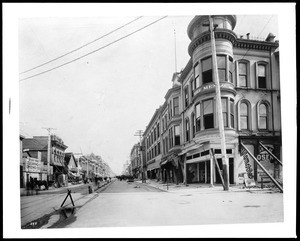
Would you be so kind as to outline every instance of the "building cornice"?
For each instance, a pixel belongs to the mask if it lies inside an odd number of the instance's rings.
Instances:
[[[178,86],[175,86],[169,89],[166,94],[165,97],[166,100],[169,98],[172,93],[177,91],[180,90],[181,90],[181,86],[180,85],[176,85]]]
[[[258,41],[246,39],[238,39],[234,42],[233,46],[236,48],[239,48],[257,50],[270,51],[270,50],[278,48],[279,44],[279,42],[274,42]]]
[[[191,41],[191,42],[188,47],[188,52],[191,57],[192,55],[194,50],[200,45],[211,40],[210,31],[205,31],[207,32],[204,32]],[[237,38],[236,34],[232,31],[227,29],[217,29],[214,31],[215,35],[215,39],[224,39],[229,41],[233,44],[234,44]]]

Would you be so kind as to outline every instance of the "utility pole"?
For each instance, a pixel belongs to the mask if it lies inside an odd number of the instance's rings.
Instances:
[[[175,26],[174,29],[174,43],[175,57],[175,73],[177,73],[177,60],[176,45],[176,35]]]
[[[50,167],[51,151],[51,130],[56,130],[55,128],[43,127],[42,128],[42,129],[46,129],[48,132],[48,143],[47,158],[47,182],[49,182],[50,171]]]
[[[222,109],[221,95],[217,64],[216,49],[215,45],[214,28],[216,27],[213,23],[213,18],[210,14],[209,17],[209,26],[211,37],[212,60],[213,70],[213,80],[215,81],[216,89],[216,96],[218,115],[219,130],[220,134],[221,146],[222,159],[223,167],[224,188],[225,192],[229,190],[229,164],[226,152],[226,146],[224,128]]]
[[[142,167],[142,181],[144,184],[146,180],[145,177],[145,167],[142,156],[142,142],[143,130],[137,130],[134,136],[139,136],[140,140],[139,141],[139,156],[141,161]]]

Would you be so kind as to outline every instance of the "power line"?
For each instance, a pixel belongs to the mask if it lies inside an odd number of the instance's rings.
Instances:
[[[59,68],[69,64],[85,57],[92,54],[109,46],[119,41],[136,33],[146,28],[167,17],[168,16],[165,16],[155,21],[148,24],[141,28],[114,41],[106,45],[88,53],[77,58],[60,65],[59,65],[55,67],[39,73],[25,78],[19,80],[19,82],[38,76],[51,71]]]
[[[96,39],[81,46],[75,49],[57,57],[51,60],[37,66],[19,73],[19,75],[22,74],[26,73],[32,70],[36,69],[52,62],[66,56],[83,48],[109,35],[134,22],[143,17],[144,16],[141,16],[129,22],[124,25],[123,25],[108,33]]]

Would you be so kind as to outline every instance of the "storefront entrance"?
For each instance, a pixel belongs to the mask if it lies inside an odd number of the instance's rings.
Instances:
[[[204,161],[195,163],[187,164],[187,182],[188,184],[195,183],[210,183],[210,160],[206,160],[208,161]]]

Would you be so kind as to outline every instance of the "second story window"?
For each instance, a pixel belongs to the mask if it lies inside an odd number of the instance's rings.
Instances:
[[[198,105],[197,103],[195,107],[196,119],[196,124],[195,122],[196,128],[196,132],[200,131],[201,127],[201,108],[200,108],[201,106],[199,102]]]
[[[195,136],[195,129],[196,131],[195,124],[195,115],[196,114],[192,113],[191,118],[192,133],[192,138],[196,137]]]
[[[175,97],[173,100],[173,106],[174,112],[173,110],[174,116],[176,115],[179,115],[179,97]]]
[[[257,72],[258,80],[258,88],[265,88],[267,87],[266,78],[266,66],[261,64],[259,64],[258,67],[258,74]]]
[[[204,84],[209,83],[213,81],[212,72],[212,58],[210,57],[208,58],[207,58],[203,60],[202,61],[202,83]]]
[[[227,111],[228,110],[227,105],[227,100],[229,99],[225,98],[223,98],[221,99],[222,103],[222,106],[223,120],[224,127],[228,127]]]
[[[174,127],[174,145],[180,145],[180,130],[178,125]]]
[[[203,119],[204,129],[207,129],[214,128],[214,119],[213,104],[213,100],[211,99],[212,100],[207,100],[203,102],[203,109],[204,107],[203,115]]]
[[[186,126],[186,141],[189,141],[190,139],[190,126],[189,119],[186,119],[185,128]]]
[[[224,81],[222,82],[226,81],[226,56],[217,56],[217,63],[218,69],[219,81]]]
[[[266,104],[260,104],[259,107],[259,129],[266,130],[268,127],[268,115],[267,111],[268,109]]]

